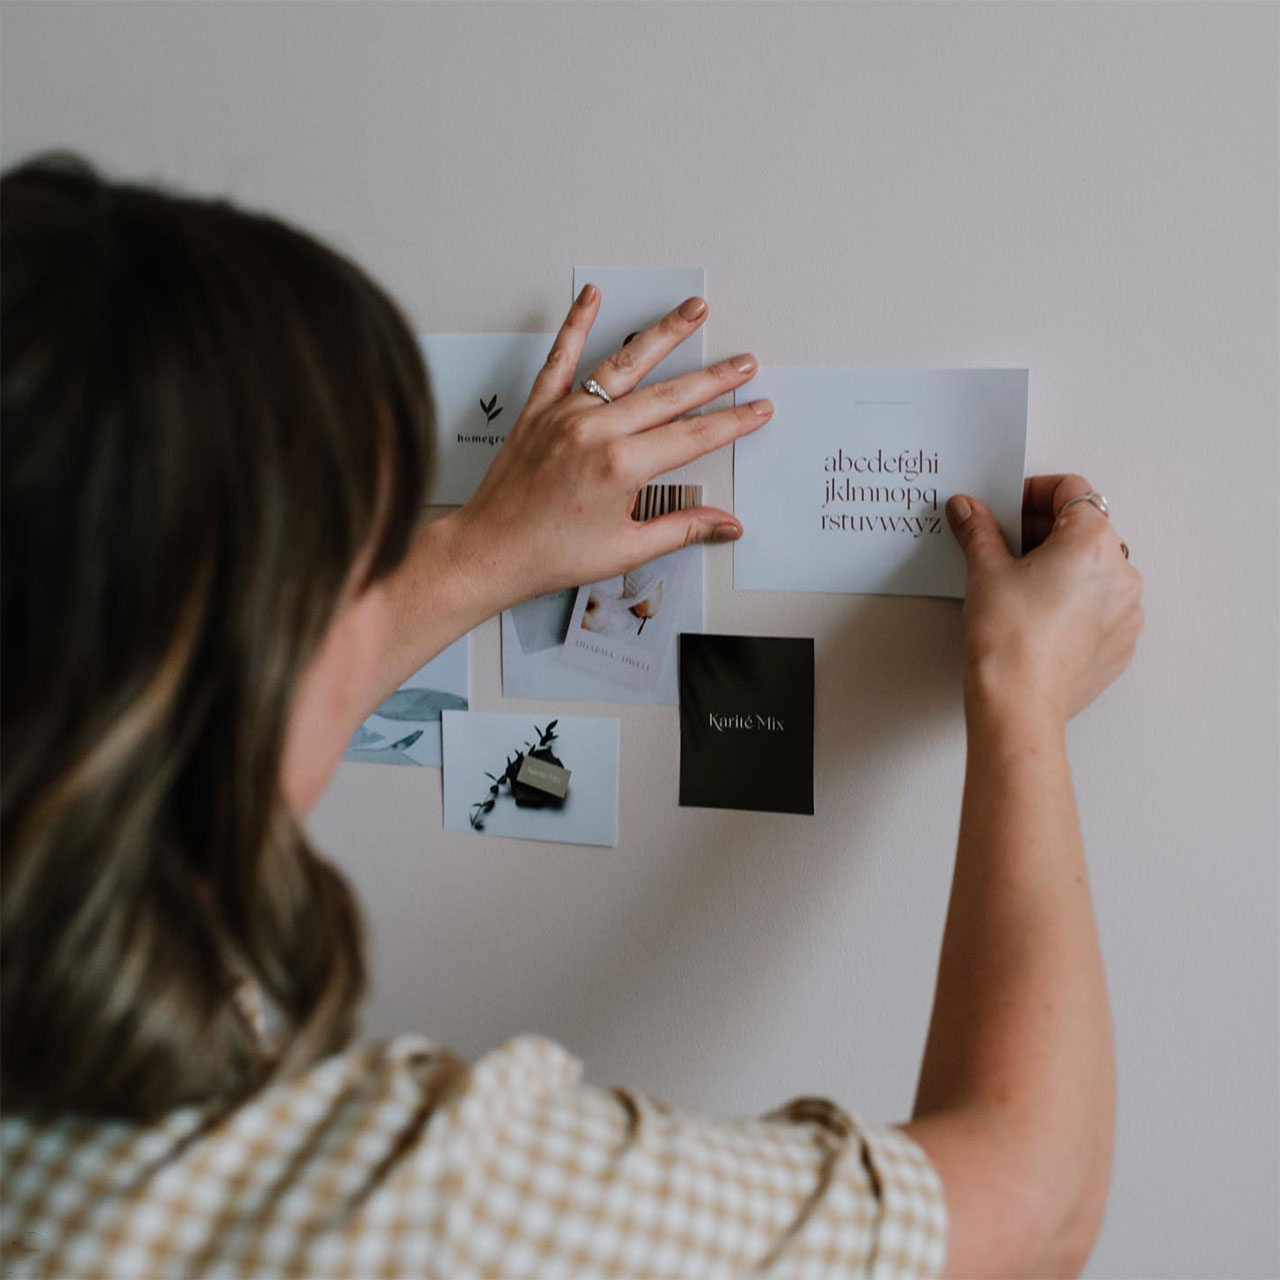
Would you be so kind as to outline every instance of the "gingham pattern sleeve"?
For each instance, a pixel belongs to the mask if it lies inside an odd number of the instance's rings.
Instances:
[[[673,1110],[635,1093],[583,1086],[580,1063],[549,1041],[528,1036],[478,1065],[469,1095],[458,1109],[449,1159],[453,1180],[447,1235],[447,1273],[462,1277],[585,1276],[678,1277],[766,1275],[804,1277],[868,1276],[894,1278],[938,1275],[945,1255],[945,1212],[938,1180],[920,1148],[896,1130],[866,1125],[825,1099],[801,1099],[761,1119],[718,1118]]]
[[[897,1130],[865,1124],[827,1100],[802,1099],[759,1119],[718,1118],[670,1109],[639,1094],[584,1085],[578,1060],[541,1037],[520,1037],[470,1066],[417,1036],[337,1054],[299,1077],[278,1083],[223,1118],[188,1107],[149,1127],[79,1118],[6,1114],[0,1132],[5,1276],[128,1279],[326,1277],[540,1277],[865,1276],[902,1278],[938,1275],[945,1256],[945,1213],[939,1183],[921,1150]]]

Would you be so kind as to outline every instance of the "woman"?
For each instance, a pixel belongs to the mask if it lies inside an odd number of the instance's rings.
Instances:
[[[3,178],[3,1023],[5,1266],[13,1275],[487,1275],[916,1274],[1077,1271],[1099,1226],[1109,1168],[1113,1094],[1109,1018],[1063,741],[1063,725],[1125,668],[1141,626],[1140,579],[1080,477],[1038,477],[1026,485],[1026,556],[1011,558],[987,509],[960,496],[947,509],[968,561],[965,700],[970,751],[955,882],[914,1119],[899,1129],[863,1123],[826,1101],[805,1099],[757,1121],[674,1113],[638,1094],[587,1087],[564,1049],[526,1036],[469,1065],[415,1034],[373,1047],[347,1048],[363,977],[357,913],[343,879],[307,847],[300,827],[365,713],[446,643],[525,595],[621,574],[685,543],[737,538],[734,516],[709,507],[636,524],[628,515],[640,484],[767,423],[768,403],[679,417],[751,378],[750,355],[637,392],[639,379],[706,319],[706,303],[693,298],[592,371],[575,368],[600,299],[589,286],[573,305],[515,427],[473,500],[446,518],[417,528],[432,433],[426,373],[396,305],[351,263],[270,217],[100,179],[81,163],[31,163]],[[613,402],[582,390],[577,375],[591,373]]]

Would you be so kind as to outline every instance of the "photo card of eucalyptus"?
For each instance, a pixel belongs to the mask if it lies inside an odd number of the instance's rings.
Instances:
[[[447,711],[443,718],[444,762],[444,829],[468,834],[616,847],[618,841],[619,723],[616,719],[549,714],[540,716]]]

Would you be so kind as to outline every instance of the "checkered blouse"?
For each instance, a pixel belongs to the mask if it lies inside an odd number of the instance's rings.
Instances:
[[[300,1277],[737,1276],[741,1275],[931,1277],[943,1266],[946,1218],[939,1183],[921,1150],[896,1130],[863,1124],[825,1100],[803,1099],[760,1119],[718,1118],[674,1111],[637,1094],[582,1085],[580,1063],[547,1039],[522,1036],[470,1066],[415,1035],[331,1056],[301,1076],[275,1084],[229,1115],[214,1120],[196,1107],[181,1108],[157,1126],[8,1114],[2,1119],[4,1276],[8,1277]]]

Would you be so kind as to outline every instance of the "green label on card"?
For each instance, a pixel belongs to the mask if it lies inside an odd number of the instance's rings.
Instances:
[[[546,761],[526,755],[516,776],[516,782],[562,799],[566,796],[571,771]]]

